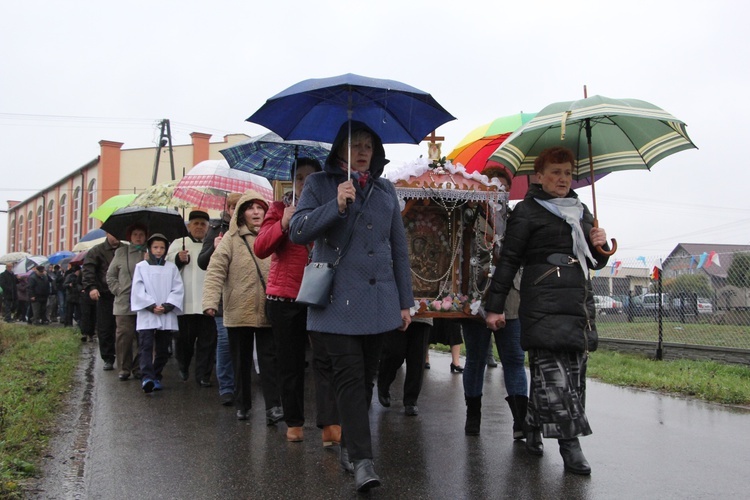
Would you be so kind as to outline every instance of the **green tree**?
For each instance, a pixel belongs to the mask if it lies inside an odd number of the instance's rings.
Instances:
[[[729,284],[741,288],[750,288],[750,253],[736,253],[733,257],[732,262],[727,272],[727,280]]]
[[[699,297],[710,297],[714,295],[707,276],[703,274],[684,274],[664,282],[664,292],[672,294],[676,294],[682,292],[696,293]]]

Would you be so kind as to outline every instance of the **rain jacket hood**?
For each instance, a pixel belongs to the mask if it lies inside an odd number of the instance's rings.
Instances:
[[[243,215],[244,210],[241,210],[242,206],[247,202],[257,201],[264,205],[266,212],[268,211],[269,203],[258,191],[252,190],[247,190],[241,197],[237,203],[235,212],[230,222],[227,234],[232,235],[236,234],[239,230],[240,226],[238,222],[239,217]],[[257,230],[254,228],[248,228],[252,234],[257,234]]]
[[[382,175],[385,165],[390,162],[385,157],[385,150],[381,139],[375,132],[364,123],[357,121],[351,121],[351,130],[352,134],[358,131],[365,131],[371,134],[373,142],[373,156],[371,162],[369,171],[372,178],[377,179]],[[347,173],[339,167],[339,160],[346,160],[346,158],[340,159],[337,153],[342,144],[346,144],[348,140],[348,135],[349,131],[348,122],[344,122],[340,128],[338,133],[332,145],[331,151],[325,162],[324,171],[335,174]]]

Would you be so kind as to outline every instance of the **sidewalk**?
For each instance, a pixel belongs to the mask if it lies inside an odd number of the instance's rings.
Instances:
[[[448,355],[431,351],[432,370],[427,371],[417,417],[404,417],[401,402],[401,376],[393,383],[391,408],[381,408],[375,396],[371,416],[376,469],[384,484],[370,493],[370,498],[446,499],[469,498],[558,499],[563,498],[624,499],[746,498],[750,431],[750,411],[589,382],[587,398],[588,414],[594,434],[580,441],[594,472],[588,478],[565,473],[555,440],[545,440],[545,455],[540,458],[527,454],[522,443],[511,440],[511,416],[505,400],[501,368],[487,369],[481,435],[470,437],[463,434],[465,409],[460,375],[450,373]],[[79,410],[68,415],[73,424],[58,442],[48,462],[49,475],[37,492],[39,498],[78,498],[99,499],[130,498],[219,499],[356,498],[353,479],[339,469],[337,449],[322,449],[319,429],[314,427],[314,394],[308,390],[304,443],[286,443],[284,425],[266,427],[258,379],[254,380],[254,407],[248,422],[237,422],[234,409],[220,406],[216,387],[201,390],[194,381],[180,382],[173,358],[165,368],[164,391],[145,397],[138,381],[119,382],[115,371],[104,372],[94,343],[84,349],[78,393]]]

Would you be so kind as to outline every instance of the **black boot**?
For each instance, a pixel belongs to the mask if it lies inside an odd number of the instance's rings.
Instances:
[[[467,410],[466,412],[465,435],[479,435],[481,422],[481,404],[482,396],[476,397],[467,397],[465,398]]]
[[[342,469],[346,472],[350,474],[354,474],[354,468],[349,458],[348,450],[347,449],[343,442],[340,446],[340,462]]]
[[[578,438],[574,438],[572,439],[560,439],[558,440],[560,452],[564,462],[564,469],[572,473],[582,475],[589,475],[591,472],[591,468],[582,452]]]
[[[371,459],[362,459],[353,461],[356,488],[358,492],[366,492],[375,487],[380,486],[380,477],[375,473],[373,463]]]
[[[544,447],[543,446],[541,431],[540,427],[526,427],[526,449],[529,453],[533,455],[542,456]]]
[[[511,410],[513,417],[513,439],[518,440],[525,438],[524,427],[524,423],[526,415],[528,400],[526,396],[515,395],[513,396],[509,396],[505,398]]]

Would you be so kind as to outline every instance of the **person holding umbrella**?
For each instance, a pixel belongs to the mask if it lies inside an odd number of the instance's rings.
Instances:
[[[574,161],[573,152],[566,148],[552,147],[542,151],[533,165],[540,184],[532,184],[524,200],[518,203],[509,217],[502,253],[493,277],[485,306],[487,327],[494,331],[506,325],[504,310],[513,281],[520,266],[524,267],[520,287],[521,347],[528,352],[531,380],[526,421],[526,448],[533,455],[543,455],[542,436],[558,439],[565,470],[582,475],[590,474],[591,468],[582,452],[578,438],[592,433],[585,411],[585,380],[588,355],[597,348],[598,338],[594,319],[595,310],[589,269],[600,269],[606,266],[608,257],[597,252],[596,246],[606,246],[606,232],[601,228],[594,227],[592,214],[570,188]]]
[[[340,128],[322,172],[310,175],[290,224],[289,235],[293,243],[304,245],[314,242],[312,262],[334,262],[340,257],[333,284],[330,303],[326,307],[308,309],[307,329],[318,333],[331,359],[335,391],[342,424],[341,462],[346,471],[354,472],[357,491],[366,491],[380,485],[380,478],[375,474],[368,414],[384,333],[397,329],[405,330],[411,322],[409,309],[414,305],[407,243],[398,200],[392,183],[381,177],[387,161],[381,138],[362,122],[346,121]],[[342,256],[339,247],[346,244],[348,249]]]
[[[289,442],[299,442],[303,441],[304,405],[305,352],[309,337],[313,351],[313,367],[317,408],[317,426],[322,429],[323,445],[327,447],[340,442],[341,431],[333,384],[330,361],[318,333],[306,331],[307,306],[295,302],[299,290],[304,268],[308,261],[309,247],[292,243],[289,239],[289,223],[296,209],[293,199],[298,200],[309,174],[323,170],[320,164],[316,159],[300,158],[291,168],[295,171],[293,189],[284,196],[283,200],[272,203],[264,220],[254,244],[254,250],[259,258],[271,258],[266,294],[268,313],[276,343],[284,418],[288,428],[286,437]]]
[[[2,288],[4,320],[9,323],[13,321],[12,315],[15,305],[17,294],[17,279],[13,271],[14,263],[10,262],[6,264],[6,269],[0,275],[0,288]]]

